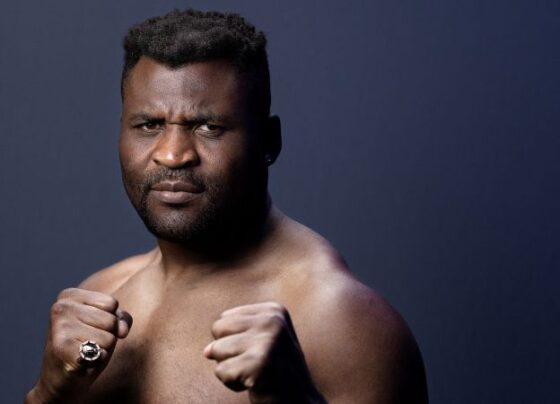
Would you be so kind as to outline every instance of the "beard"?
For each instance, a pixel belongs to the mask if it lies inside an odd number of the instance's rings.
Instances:
[[[189,169],[175,169],[161,168],[157,171],[151,172],[139,180],[122,165],[122,177],[126,192],[132,204],[148,230],[159,239],[175,243],[188,244],[207,244],[228,235],[237,228],[241,227],[251,214],[255,212],[255,202],[261,199],[261,190],[266,196],[266,174],[263,181],[257,180],[241,183],[233,183],[231,178],[214,178],[210,179],[195,173]],[[150,197],[150,191],[153,185],[166,180],[180,181],[191,184],[196,190],[200,192],[196,199],[184,205],[164,206],[159,202]]]
[[[226,191],[219,180],[210,182],[188,170],[182,170],[160,169],[159,171],[150,173],[139,181],[134,179],[133,175],[123,168],[123,183],[130,200],[147,229],[157,238],[172,242],[186,243],[206,239],[217,232],[221,224],[226,221],[225,212],[229,210],[222,201],[227,200],[222,194]],[[199,208],[195,213],[184,206],[179,205],[164,208],[150,197],[150,191],[153,185],[166,180],[182,181],[191,184],[200,192],[195,201]]]

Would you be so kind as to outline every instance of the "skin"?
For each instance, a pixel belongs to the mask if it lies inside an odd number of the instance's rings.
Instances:
[[[120,154],[125,187],[135,208],[144,205],[158,238],[157,247],[142,255],[131,257],[92,275],[77,288],[64,290],[53,305],[41,376],[25,402],[146,403],[203,403],[212,402],[245,403],[307,402],[312,403],[427,403],[427,394],[422,360],[412,334],[398,313],[377,293],[356,280],[334,248],[318,234],[292,220],[271,205],[266,188],[267,168],[280,152],[280,127],[277,117],[253,117],[243,78],[224,61],[199,62],[171,69],[143,56],[126,79],[120,142]],[[182,205],[161,202],[150,189],[143,194],[141,185],[170,176],[196,181],[202,190]],[[95,367],[87,367],[75,360],[81,340],[95,339],[104,348],[102,358]],[[198,221],[208,213],[221,219],[218,227],[210,220],[200,227]]]

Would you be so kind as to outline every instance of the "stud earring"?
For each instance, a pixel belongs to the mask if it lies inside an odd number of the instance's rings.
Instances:
[[[268,164],[266,165],[270,165],[273,161],[272,157],[268,154],[266,154],[265,157],[265,162]]]

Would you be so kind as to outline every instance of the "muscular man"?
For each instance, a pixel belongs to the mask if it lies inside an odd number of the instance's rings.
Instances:
[[[272,205],[267,190],[268,167],[276,160],[281,148],[279,118],[270,115],[270,88],[265,36],[237,15],[188,11],[151,19],[133,27],[124,39],[125,61],[122,78],[123,105],[119,148],[123,182],[130,200],[147,227],[157,237],[157,247],[145,254],[129,258],[90,276],[79,287],[62,291],[53,305],[41,375],[25,401],[29,403],[426,403],[427,398],[422,360],[414,339],[403,320],[382,297],[356,280],[336,251],[318,234],[290,219]]]

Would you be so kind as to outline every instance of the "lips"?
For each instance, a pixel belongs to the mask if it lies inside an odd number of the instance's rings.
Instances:
[[[150,192],[160,201],[167,204],[184,204],[189,202],[198,196],[202,191],[201,189],[193,184],[179,181],[164,181],[153,185]]]
[[[152,189],[158,191],[181,192],[200,193],[201,189],[193,184],[185,182],[179,181],[162,181],[152,186]]]

